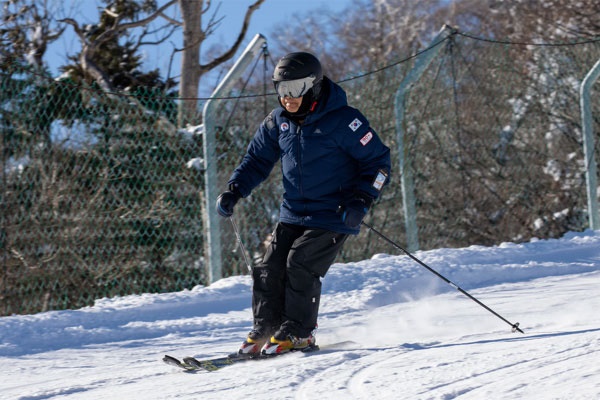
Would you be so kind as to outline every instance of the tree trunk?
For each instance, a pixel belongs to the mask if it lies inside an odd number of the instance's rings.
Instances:
[[[183,24],[183,46],[181,66],[180,91],[180,99],[178,117],[178,127],[183,127],[188,124],[196,124],[198,121],[196,116],[197,112],[197,101],[199,82],[201,72],[200,63],[200,49],[202,41],[205,39],[205,34],[202,30],[202,17],[204,0],[179,0]]]

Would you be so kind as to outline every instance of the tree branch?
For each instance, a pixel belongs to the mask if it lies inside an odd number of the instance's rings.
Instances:
[[[163,18],[172,24],[179,26],[181,26],[183,25],[181,21],[178,21],[168,16],[162,12],[158,14]]]
[[[164,10],[177,3],[177,0],[172,0],[167,3],[158,9],[152,14],[145,18],[138,21],[127,23],[119,24],[110,29],[108,29],[100,35],[97,39],[98,42],[100,42],[106,37],[110,37],[115,34],[122,31],[137,27],[146,25],[148,24],[158,17],[163,15]]]
[[[211,70],[221,64],[232,58],[242,42],[249,26],[250,20],[252,15],[260,6],[265,0],[257,0],[255,3],[249,6],[244,18],[243,25],[239,34],[235,42],[227,52],[216,58],[208,64],[200,65],[201,75]]]

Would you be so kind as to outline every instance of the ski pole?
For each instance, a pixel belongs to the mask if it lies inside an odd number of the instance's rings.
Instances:
[[[231,222],[241,251],[245,262],[249,272],[252,272],[251,264],[250,263],[247,256],[246,250],[241,238],[238,227],[233,216],[233,215],[229,217],[229,218]]]
[[[513,332],[525,333],[519,328],[519,323],[512,323],[484,304],[476,298],[451,281],[429,266],[383,234],[368,224],[363,221],[362,224],[388,243],[401,251],[413,260],[440,278],[460,292],[511,326]]]

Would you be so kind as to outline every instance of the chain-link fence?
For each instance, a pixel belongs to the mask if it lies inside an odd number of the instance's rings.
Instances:
[[[145,94],[130,96],[107,95],[96,88],[76,86],[67,80],[53,81],[26,70],[16,68],[2,73],[2,153],[1,216],[2,314],[29,313],[43,310],[71,308],[92,304],[96,298],[134,293],[180,290],[201,283],[205,276],[201,254],[202,232],[198,192],[199,173],[185,165],[199,151],[194,137],[187,137],[177,132],[168,121],[171,102]]]
[[[92,304],[96,298],[134,293],[175,291],[207,283],[204,258],[202,170],[194,160],[202,156],[202,135],[174,128],[177,100],[143,87],[131,92],[107,94],[97,88],[77,85],[66,79],[55,80],[16,65],[0,74],[0,95],[2,167],[0,189],[0,290],[2,315],[79,307]],[[600,57],[600,41],[549,46],[503,43],[481,40],[458,33],[443,43],[444,49],[410,92],[406,108],[405,145],[414,174],[420,249],[490,244],[560,236],[570,230],[580,231],[588,227],[578,88],[583,77]],[[392,181],[368,216],[369,223],[402,243],[405,239],[394,114],[394,94],[412,64],[410,59],[340,83],[348,93],[349,103],[362,111],[393,153]],[[225,189],[227,179],[241,159],[251,137],[268,110],[277,104],[274,95],[219,100],[218,163],[220,189]],[[277,166],[271,177],[235,208],[246,249],[258,260],[277,219],[281,195],[280,174]],[[347,242],[338,261],[355,261],[394,250],[365,231]],[[222,223],[222,250],[225,276],[247,272],[229,223]],[[598,97],[592,95],[597,153],[600,109]]]

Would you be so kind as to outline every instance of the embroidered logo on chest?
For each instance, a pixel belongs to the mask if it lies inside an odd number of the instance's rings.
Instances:
[[[282,122],[280,126],[280,130],[281,132],[285,132],[289,130],[289,128],[290,128],[288,123],[286,122]]]
[[[349,125],[350,129],[355,132],[362,124],[362,122],[357,118],[355,118]]]
[[[361,144],[364,146],[368,144],[371,140],[373,137],[373,133],[370,131],[368,131],[360,140]]]

